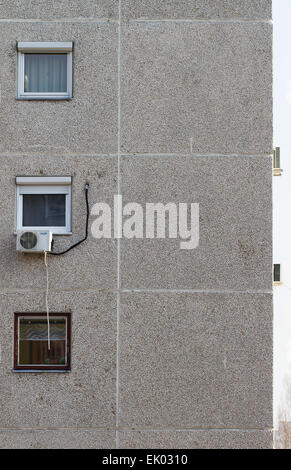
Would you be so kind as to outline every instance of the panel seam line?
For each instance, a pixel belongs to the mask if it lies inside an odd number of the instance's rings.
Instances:
[[[120,238],[117,238],[117,311],[116,334],[116,448],[119,449],[119,436],[118,432],[119,420],[119,344],[120,336],[119,332],[120,328],[120,247]],[[121,0],[119,0],[118,5],[118,12],[119,16],[118,21],[118,76],[117,80],[118,84],[118,134],[117,138],[118,142],[118,169],[117,184],[118,186],[117,191],[119,196],[121,194],[120,171],[121,149]],[[122,211],[122,207],[118,204],[118,221],[120,216],[120,211]],[[121,215],[122,218],[122,212]]]

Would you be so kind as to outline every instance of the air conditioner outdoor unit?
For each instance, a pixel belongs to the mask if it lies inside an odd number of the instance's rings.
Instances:
[[[17,251],[26,252],[36,253],[45,252],[50,252],[52,244],[52,231],[42,230],[37,231],[33,230],[25,230],[27,231],[21,230],[23,231],[17,231]]]

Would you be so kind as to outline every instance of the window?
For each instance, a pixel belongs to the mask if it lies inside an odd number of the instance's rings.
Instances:
[[[71,177],[16,177],[17,193],[17,230],[40,230],[44,228],[51,230],[53,234],[71,234]]]
[[[71,321],[70,314],[56,313],[50,315],[50,350],[48,347],[48,326],[46,313],[37,313],[33,314],[21,313],[15,313],[15,319],[14,342],[14,370],[70,370],[70,336]]]
[[[280,148],[278,147],[276,147],[273,152],[273,168],[280,168]]]
[[[280,284],[281,282],[281,265],[279,264],[274,264],[273,273],[273,277],[275,285],[276,284]]]
[[[72,98],[72,42],[18,42],[18,98],[29,99],[65,99]]]
[[[279,176],[281,175],[283,171],[280,167],[280,147],[276,147],[273,152],[273,175],[275,176]]]

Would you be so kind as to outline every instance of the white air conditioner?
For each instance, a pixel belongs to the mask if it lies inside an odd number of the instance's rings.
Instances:
[[[42,230],[37,231],[35,230],[17,231],[17,251],[32,253],[49,252],[51,251],[52,241],[52,231]]]

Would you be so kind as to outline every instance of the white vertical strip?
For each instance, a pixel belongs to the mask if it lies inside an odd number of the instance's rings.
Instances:
[[[116,241],[117,245],[117,324],[116,326],[117,330],[116,353],[116,448],[119,449],[119,434],[118,430],[119,424],[119,343],[120,339],[119,335],[120,331],[120,286],[121,288],[120,279],[120,238],[118,237]],[[121,0],[119,0],[118,38],[118,135],[117,133],[118,144],[118,194],[121,195],[120,172],[121,148],[121,98],[120,94],[121,90]],[[122,211],[122,207],[119,207],[119,210]]]

